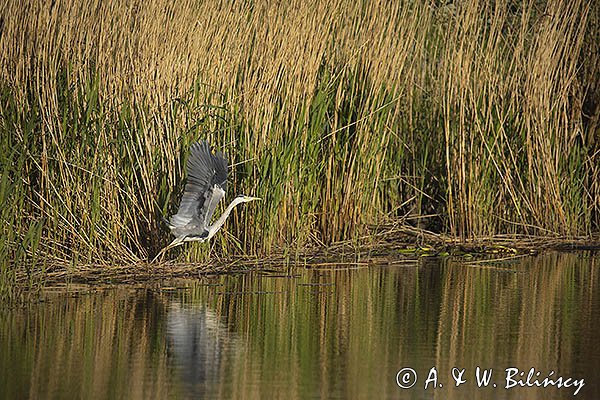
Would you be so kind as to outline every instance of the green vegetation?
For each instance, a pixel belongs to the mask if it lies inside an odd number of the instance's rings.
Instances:
[[[565,0],[517,2],[468,0],[445,5],[443,1],[292,1],[275,6],[268,2],[154,1],[139,3],[116,1],[9,1],[0,7],[0,286],[25,273],[34,286],[39,272],[59,265],[128,263],[149,259],[170,238],[160,216],[171,213],[183,185],[185,156],[190,143],[203,137],[228,154],[232,164],[229,197],[239,192],[261,196],[265,202],[237,210],[212,247],[193,245],[180,250],[181,259],[198,260],[208,254],[259,254],[358,237],[370,226],[393,224],[424,215],[419,226],[461,238],[474,238],[502,233],[574,237],[597,232],[600,225],[599,55],[600,9],[594,2]]]

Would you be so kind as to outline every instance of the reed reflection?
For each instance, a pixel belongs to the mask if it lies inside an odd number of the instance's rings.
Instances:
[[[472,263],[432,260],[410,265],[380,264],[362,268],[294,269],[294,276],[257,271],[237,276],[220,276],[198,281],[177,282],[186,290],[134,289],[121,288],[72,298],[63,296],[48,302],[0,312],[0,398],[73,398],[244,398],[248,399],[325,397],[332,398],[542,398],[546,399],[573,398],[573,390],[552,388],[480,389],[472,380],[475,367],[493,369],[496,375],[511,367],[524,371],[534,368],[544,376],[552,369],[559,375],[585,378],[586,384],[579,394],[579,398],[600,398],[600,338],[597,334],[600,311],[600,267],[598,258],[583,254],[550,254],[540,257],[519,259],[508,263]],[[413,367],[420,375],[418,387],[401,391],[394,378],[402,367]],[[426,372],[435,365],[444,389],[423,391]],[[472,381],[454,389],[450,374],[453,367],[464,368]]]

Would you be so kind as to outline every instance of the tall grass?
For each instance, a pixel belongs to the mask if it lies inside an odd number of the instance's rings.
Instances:
[[[421,220],[422,226],[468,239],[500,233],[573,236],[598,232],[600,213],[598,42],[600,11],[594,3],[578,0],[483,1],[469,0],[448,4],[432,1],[291,1],[276,5],[268,2],[126,1],[9,1],[0,6],[0,124],[2,227],[2,276],[15,273],[13,267],[31,259],[48,266],[58,261],[109,263],[145,260],[169,239],[160,217],[171,212],[183,186],[185,158],[190,143],[203,137],[228,154],[231,167],[230,196],[239,191],[264,197],[264,203],[239,209],[212,247],[213,254],[270,251],[355,237],[369,226],[435,215]],[[206,247],[197,246],[183,252],[182,257],[195,258],[206,255]]]

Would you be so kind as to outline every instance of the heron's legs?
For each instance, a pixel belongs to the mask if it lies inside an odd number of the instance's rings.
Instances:
[[[154,263],[160,256],[160,262],[162,262],[164,258],[165,253],[170,249],[178,246],[183,244],[184,242],[183,238],[175,238],[170,244],[165,247],[155,256],[151,262],[152,263]]]

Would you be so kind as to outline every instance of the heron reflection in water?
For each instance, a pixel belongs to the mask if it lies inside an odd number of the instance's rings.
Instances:
[[[179,397],[195,399],[218,398],[220,389],[225,379],[224,374],[237,354],[244,354],[244,347],[236,335],[228,330],[227,325],[217,313],[204,303],[187,304],[180,299],[175,299],[169,302],[166,320],[166,340],[169,369],[172,373]]]

